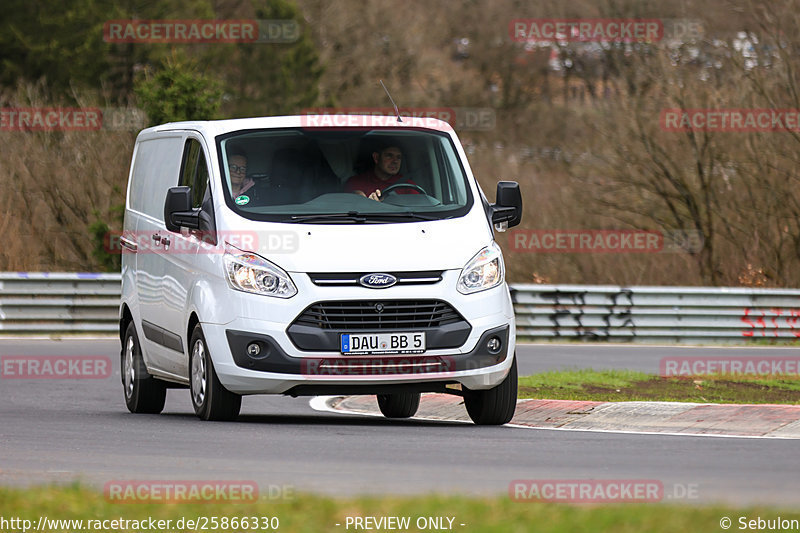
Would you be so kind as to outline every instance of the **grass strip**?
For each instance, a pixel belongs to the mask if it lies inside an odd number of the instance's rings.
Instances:
[[[579,370],[552,371],[519,378],[519,398],[578,400],[607,401],[654,401],[749,404],[800,404],[800,380],[795,376],[778,376],[757,379],[738,376],[712,375],[692,378],[678,377],[663,377],[627,370],[601,370],[583,369]]]
[[[412,526],[404,531],[441,531],[448,528],[432,528],[426,519],[426,529],[416,527],[419,517],[453,518],[452,531],[475,532],[517,532],[560,533],[593,532],[638,533],[719,532],[722,517],[730,517],[734,530],[740,526],[739,519],[800,520],[800,512],[763,507],[740,509],[723,506],[699,506],[633,503],[609,505],[577,505],[534,502],[515,502],[505,496],[490,498],[454,496],[377,497],[345,499],[299,494],[289,501],[275,502],[263,501],[247,504],[200,504],[114,503],[107,500],[101,491],[77,484],[64,487],[0,488],[0,516],[7,520],[13,517],[31,520],[35,529],[40,516],[63,520],[77,519],[84,520],[84,532],[87,520],[125,519],[143,521],[150,517],[177,522],[180,518],[217,517],[218,522],[223,517],[278,517],[278,529],[259,528],[258,531],[305,532],[311,533],[355,531],[354,526],[346,527],[348,517],[408,517]],[[256,531],[252,528],[229,528],[217,531]],[[166,531],[191,531],[172,527]],[[105,529],[105,531],[132,531],[128,529]],[[371,531],[389,531],[385,528]]]

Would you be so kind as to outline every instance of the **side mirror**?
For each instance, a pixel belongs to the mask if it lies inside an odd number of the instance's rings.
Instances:
[[[172,232],[180,232],[180,227],[185,227],[191,229],[198,229],[200,224],[199,213],[192,209],[192,195],[190,187],[184,186],[177,186],[169,189],[166,198],[164,208],[164,217],[166,228]]]
[[[517,226],[521,221],[522,215],[522,198],[518,183],[510,181],[501,181],[497,183],[496,199],[496,203],[491,206],[491,221],[499,231],[504,231],[509,227]]]

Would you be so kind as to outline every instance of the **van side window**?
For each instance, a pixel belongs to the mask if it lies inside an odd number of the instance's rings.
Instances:
[[[179,185],[184,186],[189,186],[192,190],[192,207],[197,208],[201,207],[208,184],[209,174],[205,155],[200,142],[195,139],[188,139],[185,145]]]

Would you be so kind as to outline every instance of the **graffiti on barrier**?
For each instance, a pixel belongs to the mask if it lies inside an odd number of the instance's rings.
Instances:
[[[586,304],[587,291],[554,291],[541,294],[542,299],[551,301],[553,310],[547,317],[553,324],[555,336],[562,336],[561,327],[569,331],[574,330],[577,337],[594,340],[607,340],[612,334],[611,329],[630,328],[631,338],[636,336],[635,326],[631,310],[633,306],[632,290],[623,288],[617,292],[606,295],[608,303],[600,304]],[[599,314],[603,326],[593,326],[586,324],[588,316],[586,312],[590,308],[594,309],[601,308],[603,312]],[[598,316],[598,312],[591,315]]]
[[[740,320],[750,328],[742,330],[742,337],[755,337],[759,332],[761,337],[773,336],[778,337],[779,331],[789,329],[795,338],[800,338],[800,308],[784,309],[786,308],[769,308],[771,309],[745,307]]]

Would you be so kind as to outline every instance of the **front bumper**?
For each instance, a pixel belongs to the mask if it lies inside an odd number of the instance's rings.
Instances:
[[[256,394],[265,393],[298,395],[319,393],[323,389],[344,394],[346,390],[356,389],[362,394],[378,394],[385,386],[404,385],[416,385],[419,391],[438,391],[446,384],[460,384],[474,390],[494,387],[504,379],[511,365],[514,351],[514,324],[504,324],[483,331],[473,349],[467,352],[437,350],[421,355],[327,356],[297,357],[287,354],[270,335],[233,330],[226,330],[206,336],[212,354],[219,353],[221,349],[231,355],[231,362],[215,361],[215,369],[222,384],[231,391],[240,394]],[[490,337],[499,337],[502,348],[494,354],[486,347]],[[261,349],[257,357],[248,355],[246,348],[252,342],[258,343]],[[219,335],[225,338],[225,344],[212,345],[210,341]]]
[[[240,368],[265,372],[309,376],[402,376],[481,369],[497,365],[503,362],[508,357],[509,325],[489,329],[481,335],[474,349],[469,352],[449,355],[383,355],[361,356],[290,357],[271,336],[262,334],[230,330],[226,331],[227,340],[235,364]],[[500,342],[499,347],[492,351],[486,346],[490,338],[497,338]],[[248,355],[247,346],[254,343],[259,347],[258,355]]]
[[[315,301],[375,297],[375,292],[369,289],[325,288],[323,299],[319,290],[306,301],[275,302],[263,307],[264,299],[246,295],[239,296],[242,307],[229,313],[235,317],[223,323],[202,321],[202,325],[217,375],[226,389],[239,394],[294,394],[298,387],[323,385],[333,390],[356,386],[361,388],[382,385],[396,385],[457,383],[474,390],[493,388],[504,379],[510,368],[515,345],[515,321],[508,287],[504,285],[484,292],[468,296],[425,288],[405,287],[386,289],[385,298],[402,299],[437,298],[451,304],[469,324],[470,328],[458,346],[452,344],[429,347],[425,353],[417,355],[383,355],[367,356],[341,355],[337,349],[303,350],[292,341],[287,330],[296,316]],[[487,351],[486,342],[491,334],[501,333],[502,349],[496,354]],[[256,357],[247,356],[246,346],[253,342],[259,343],[261,350]]]

